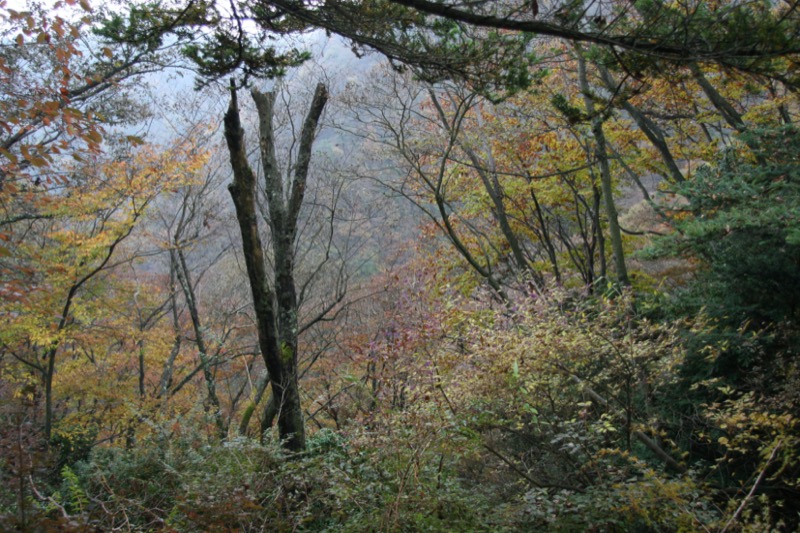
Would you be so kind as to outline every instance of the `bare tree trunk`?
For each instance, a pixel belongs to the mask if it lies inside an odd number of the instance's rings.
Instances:
[[[668,173],[674,183],[681,183],[685,181],[683,174],[679,168],[666,142],[666,137],[660,127],[626,99],[621,102],[622,107],[634,121],[651,143],[658,151],[667,168]],[[617,91],[617,85],[608,69],[603,66],[598,66],[600,76],[607,88],[613,93]]]
[[[250,421],[255,410],[261,402],[264,395],[269,384],[269,376],[265,375],[259,383],[256,389],[256,394],[255,396],[246,407],[241,419],[238,431],[240,435],[246,435]]]
[[[557,251],[552,239],[550,230],[542,208],[539,202],[534,188],[530,186],[530,196],[534,204],[534,212],[541,228],[540,234],[540,238],[547,254],[553,270],[556,283],[560,284],[562,280],[558,260]],[[528,176],[527,180],[529,185],[532,185],[532,178]]]
[[[278,413],[277,406],[273,397],[269,398],[265,404],[260,424],[260,430],[259,434],[260,440],[263,442],[264,437],[268,429],[271,428]]]
[[[596,115],[586,70],[586,62],[580,50],[577,46],[576,51],[578,63],[578,74],[580,86],[582,91],[587,114],[591,117],[592,125],[592,132],[596,146],[595,153],[600,166],[601,188],[607,217],[609,225],[609,233],[618,281],[623,286],[631,286],[625,263],[621,232],[618,220],[618,215],[614,201],[608,153],[603,127],[603,116]]]
[[[728,125],[735,130],[742,133],[746,128],[744,121],[741,115],[716,89],[708,80],[697,63],[691,63],[690,70],[694,79],[698,84],[708,99],[717,110]]]
[[[158,395],[164,397],[165,407],[169,397],[169,391],[173,378],[174,363],[177,357],[180,352],[182,335],[181,335],[178,312],[176,293],[176,271],[177,267],[171,260],[170,277],[170,301],[174,339],[170,353],[164,365],[161,377],[159,383],[159,390]]]
[[[170,251],[172,260],[175,264],[177,278],[183,290],[187,306],[189,310],[199,354],[200,362],[207,388],[208,402],[213,411],[212,415],[220,438],[224,438],[227,432],[222,416],[220,402],[216,393],[216,382],[210,365],[205,337],[199,317],[199,312],[191,279],[182,250],[178,248]]]
[[[264,261],[264,251],[258,231],[256,211],[256,186],[255,175],[248,163],[235,88],[231,87],[231,102],[225,117],[225,132],[234,178],[229,190],[234,202],[243,242],[244,254],[254,302],[260,348],[269,374],[274,404],[277,408],[279,434],[287,449],[297,451],[305,449],[304,419],[298,385],[298,305],[294,271],[294,248],[298,216],[304,197],[314,135],[327,99],[327,91],[324,85],[318,84],[310,108],[303,125],[294,173],[288,181],[289,195],[284,193],[284,180],[276,160],[272,121],[275,93],[252,92],[259,118],[259,141],[273,242],[274,285],[270,286]]]
[[[592,221],[593,227],[597,240],[599,253],[598,254],[600,270],[599,275],[601,279],[605,280],[607,276],[607,269],[605,240],[600,219],[600,210],[601,194],[596,184],[593,184],[592,190],[593,190],[593,216]]]

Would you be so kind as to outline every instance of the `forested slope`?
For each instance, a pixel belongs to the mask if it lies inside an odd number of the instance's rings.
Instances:
[[[799,2],[612,0],[484,3],[442,0],[175,2],[105,5],[69,0],[0,9],[0,531],[795,531],[800,525],[800,367],[800,104],[798,100]],[[321,28],[370,58],[331,67],[304,34]],[[172,80],[189,72],[197,90]],[[343,56],[339,40],[324,53]]]

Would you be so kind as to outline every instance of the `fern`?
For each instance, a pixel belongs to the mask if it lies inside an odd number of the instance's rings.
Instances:
[[[62,490],[65,508],[74,514],[82,514],[87,506],[89,502],[87,495],[81,486],[80,479],[72,469],[68,466],[64,466],[61,471],[62,481]]]

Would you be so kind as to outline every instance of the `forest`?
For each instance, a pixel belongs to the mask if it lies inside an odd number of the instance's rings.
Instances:
[[[143,532],[786,532],[800,529],[800,45],[800,0],[0,0],[0,531]]]

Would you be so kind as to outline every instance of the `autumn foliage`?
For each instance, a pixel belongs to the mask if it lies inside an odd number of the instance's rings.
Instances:
[[[295,50],[283,56],[248,33],[253,23],[273,37],[317,25],[338,29],[351,4],[290,11],[287,3],[244,3],[232,14],[209,3],[147,5],[116,11],[74,0],[15,8],[0,1],[0,530],[41,531],[793,531],[800,525],[800,394],[800,137],[795,54],[781,35],[757,35],[759,28],[784,28],[796,19],[795,2],[602,2],[593,18],[575,11],[579,2],[521,4],[503,20],[574,32],[548,38],[423,14],[402,2],[364,5],[364,22],[385,7],[397,15],[397,26],[352,29],[396,60],[340,81],[306,66],[292,72],[309,54]],[[753,13],[751,47],[700,50],[694,57],[671,41],[680,20],[719,45]],[[199,91],[145,98],[147,86],[192,67],[202,75]],[[602,41],[604,24],[667,39],[671,52],[640,48],[615,32],[615,48]],[[436,53],[465,49],[448,67]],[[233,72],[232,85],[220,91],[213,82]],[[258,113],[242,95],[251,87]],[[430,62],[413,54],[429,45]]]

